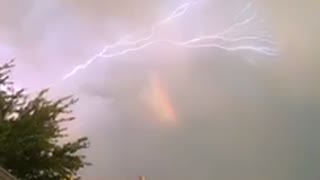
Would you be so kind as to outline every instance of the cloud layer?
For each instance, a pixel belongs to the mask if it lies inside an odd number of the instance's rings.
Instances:
[[[71,93],[81,98],[74,111],[79,120],[72,125],[70,131],[74,136],[88,135],[92,142],[92,146],[87,153],[94,166],[83,171],[84,179],[97,179],[116,178],[133,179],[140,175],[145,175],[153,179],[225,179],[254,180],[314,179],[320,175],[315,167],[319,167],[318,151],[319,145],[317,129],[320,115],[318,111],[319,103],[318,63],[317,42],[314,37],[318,32],[319,23],[314,22],[316,2],[309,1],[303,4],[293,1],[279,0],[281,1],[257,1],[259,15],[266,17],[265,25],[271,30],[282,51],[281,56],[277,58],[267,58],[254,54],[249,56],[237,53],[229,53],[215,49],[188,50],[175,47],[158,45],[140,52],[97,62],[71,79],[61,83],[53,89],[53,95],[59,96]],[[38,89],[59,79],[76,64],[84,62],[107,42],[113,42],[123,35],[133,31],[135,36],[141,36],[150,25],[171,12],[181,1],[119,0],[63,1],[47,1],[35,0],[31,1],[3,0],[0,7],[0,27],[1,54],[5,59],[13,55],[18,61],[14,76],[19,85],[33,89]],[[203,7],[196,8],[193,13],[161,29],[162,35],[178,39],[220,30],[230,24],[235,11],[240,10],[246,2],[232,1],[207,2]],[[151,88],[150,76],[155,74],[164,85],[177,116],[177,124],[170,126],[161,122],[153,111],[147,98]],[[249,27],[248,31],[256,30],[262,27],[256,26]],[[258,63],[254,66],[247,61],[252,60]]]

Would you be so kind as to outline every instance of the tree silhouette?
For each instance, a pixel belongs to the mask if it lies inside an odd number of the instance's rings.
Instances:
[[[78,172],[80,169],[90,164],[85,161],[85,156],[81,155],[80,151],[87,148],[89,144],[87,137],[80,138],[72,142],[66,142],[64,138],[68,136],[66,133],[66,128],[62,128],[61,123],[74,120],[74,118],[70,113],[69,107],[78,101],[71,96],[66,97],[56,100],[48,100],[45,96],[49,89],[42,90],[37,96],[32,98],[26,94],[23,89],[19,90],[14,89],[13,83],[9,81],[9,76],[13,67],[14,62],[12,61],[0,67],[0,165],[18,178],[24,180],[51,180],[80,179]]]

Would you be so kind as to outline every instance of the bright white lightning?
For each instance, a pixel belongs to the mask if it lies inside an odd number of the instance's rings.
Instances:
[[[200,1],[194,1],[192,2],[184,3],[177,8],[167,17],[152,26],[150,31],[148,35],[140,39],[133,41],[119,41],[115,43],[110,45],[106,45],[102,50],[93,56],[88,60],[84,63],[77,66],[73,68],[74,69],[63,76],[62,81],[76,74],[80,70],[85,69],[91,64],[100,58],[109,58],[126,54],[130,52],[137,51],[141,50],[155,44],[165,43],[185,48],[217,48],[222,49],[226,51],[238,51],[242,50],[251,51],[265,55],[270,56],[276,56],[278,52],[271,47],[275,43],[265,36],[242,36],[233,38],[227,36],[232,32],[237,31],[241,27],[252,22],[256,17],[255,13],[248,18],[242,21],[237,20],[252,7],[253,3],[249,3],[246,7],[245,6],[236,18],[237,22],[233,24],[221,32],[209,35],[205,35],[197,37],[187,40],[183,41],[163,40],[154,39],[154,37],[158,27],[175,19],[184,15],[188,10]],[[242,42],[244,41],[252,41],[260,43],[267,44],[268,46],[239,45],[235,46],[224,46],[221,42],[229,43]],[[112,50],[116,48],[124,48],[115,52],[111,53],[109,52]]]
[[[236,17],[235,19],[238,20],[240,17],[241,19],[241,16],[247,12],[254,4],[254,2],[251,2],[247,4]]]

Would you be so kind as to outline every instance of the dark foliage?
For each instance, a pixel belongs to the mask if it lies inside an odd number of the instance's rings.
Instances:
[[[84,161],[85,157],[78,152],[88,147],[88,139],[85,137],[72,142],[65,142],[64,138],[67,136],[65,128],[62,128],[61,123],[74,120],[70,113],[69,107],[78,101],[71,96],[54,101],[48,100],[45,96],[49,89],[41,91],[36,97],[31,98],[27,96],[24,90],[17,90],[13,88],[13,83],[9,81],[9,76],[14,63],[12,61],[0,67],[0,165],[18,178],[24,180],[52,180],[79,179],[77,174],[80,169],[89,164]]]

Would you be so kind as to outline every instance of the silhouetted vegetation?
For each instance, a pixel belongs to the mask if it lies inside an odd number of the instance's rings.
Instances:
[[[9,81],[9,76],[13,67],[13,61],[5,64],[0,67],[0,165],[19,179],[26,180],[56,180],[73,179],[80,179],[77,172],[82,168],[90,164],[85,161],[85,156],[81,155],[80,151],[88,147],[88,139],[84,137],[68,143],[64,138],[68,136],[65,128],[63,128],[61,123],[74,120],[74,118],[70,113],[69,107],[78,101],[71,96],[55,100],[50,100],[45,96],[48,91],[47,88],[34,97],[28,96],[24,90],[18,90],[14,89],[13,83]]]

